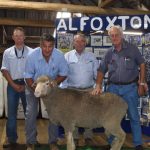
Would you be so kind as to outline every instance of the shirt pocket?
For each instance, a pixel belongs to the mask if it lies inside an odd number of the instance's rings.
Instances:
[[[93,61],[89,60],[90,61],[86,61],[84,65],[86,71],[88,72],[92,72],[93,70]]]
[[[125,58],[125,65],[127,70],[133,70],[135,68],[135,64],[133,60],[131,58],[127,58],[126,60]]]

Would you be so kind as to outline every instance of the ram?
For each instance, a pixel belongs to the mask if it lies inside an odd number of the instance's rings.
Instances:
[[[111,150],[120,150],[124,142],[125,138],[125,133],[122,129],[120,125],[122,119],[126,113],[128,107],[127,106],[126,102],[120,97],[114,94],[108,93],[104,93],[100,95],[93,95],[88,92],[75,90],[71,89],[61,89],[53,84],[51,83],[55,83],[48,77],[46,76],[42,76],[38,78],[36,82],[37,84],[35,89],[35,93],[34,93],[36,97],[40,97],[43,101],[46,107],[49,117],[50,121],[56,124],[60,124],[64,127],[66,136],[67,138],[67,150],[75,150],[75,146],[73,138],[73,132],[75,128],[75,126],[89,128],[105,127],[105,132],[107,136],[112,135],[116,137],[111,146]]]

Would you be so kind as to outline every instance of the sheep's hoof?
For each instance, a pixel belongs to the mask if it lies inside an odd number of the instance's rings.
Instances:
[[[77,146],[82,147],[86,145],[86,143],[85,139],[83,135],[79,135],[79,138],[77,142]]]
[[[55,144],[50,144],[49,146],[50,150],[59,150],[58,146]]]

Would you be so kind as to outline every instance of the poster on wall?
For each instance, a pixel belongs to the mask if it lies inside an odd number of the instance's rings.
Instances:
[[[93,54],[93,48],[91,47],[86,47],[85,50],[87,52],[92,52]]]
[[[125,40],[128,41],[128,42],[133,44],[137,46],[142,46],[142,36],[140,35],[124,35]]]
[[[73,49],[73,34],[72,33],[68,33],[58,32],[57,35],[57,48],[65,53],[66,52],[67,52]]]
[[[103,36],[103,46],[112,46],[112,44],[111,40],[109,36]]]
[[[91,46],[102,46],[102,36],[100,35],[91,35]]]
[[[94,53],[95,57],[99,58],[103,58],[108,49],[104,48],[94,48]]]
[[[150,33],[146,34],[145,35],[145,45],[149,45],[150,43]]]

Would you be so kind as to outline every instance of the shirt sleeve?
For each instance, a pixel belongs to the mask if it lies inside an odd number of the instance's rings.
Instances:
[[[63,53],[60,58],[59,71],[59,75],[62,76],[67,76],[68,74],[69,69],[68,66],[67,61],[65,59]]]
[[[30,78],[34,79],[34,69],[35,71],[34,66],[34,62],[31,56],[29,55],[27,58],[25,66],[24,78]]]
[[[135,53],[135,57],[136,55],[135,60],[137,64],[138,65],[139,65],[145,62],[144,59],[144,58],[141,54],[138,48],[136,46],[134,47]]]
[[[9,60],[7,51],[4,51],[2,62],[2,65],[1,70],[5,70],[9,71],[10,69],[9,64]]]

